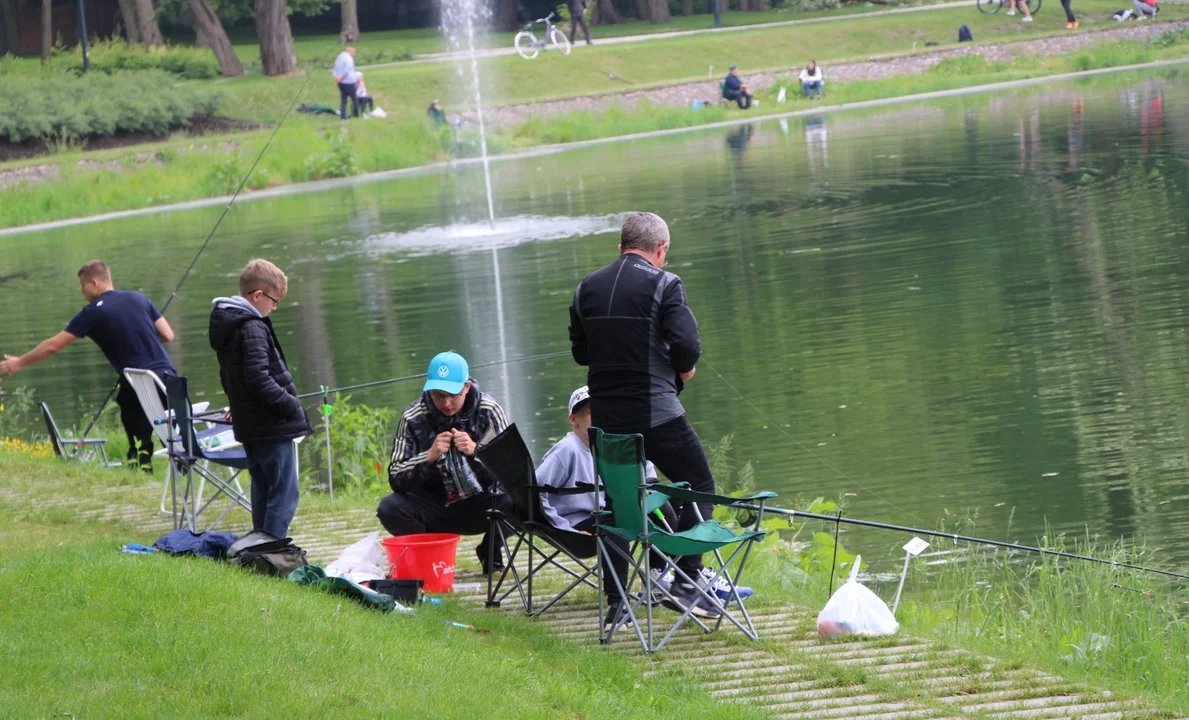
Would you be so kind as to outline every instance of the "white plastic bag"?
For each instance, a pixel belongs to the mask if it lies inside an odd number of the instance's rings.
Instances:
[[[858,582],[857,578],[862,556],[855,558],[848,581],[835,592],[817,618],[818,631],[821,636],[831,638],[847,635],[873,636],[894,635],[898,630],[898,623],[886,604],[872,591]]]
[[[385,578],[386,555],[379,542],[380,533],[377,531],[346,548],[334,563],[330,564],[325,570],[328,577],[344,577],[357,583],[369,580]]]

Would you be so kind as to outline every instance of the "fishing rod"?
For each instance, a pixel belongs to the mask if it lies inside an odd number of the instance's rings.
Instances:
[[[425,373],[419,373],[414,375],[409,375],[332,389],[326,389],[298,395],[299,399],[321,396],[330,394],[369,388],[402,382],[416,380],[425,378]],[[468,366],[472,369],[475,369],[528,361],[551,358],[570,354],[570,350],[547,353],[479,364]]]
[[[244,176],[219,217],[173,291],[159,312],[163,315],[177,296],[178,292],[191,273],[197,262],[208,246],[215,233],[225,218],[252,174],[271,145],[277,134],[306,88],[313,75],[312,70],[316,60],[309,63],[305,80],[273,131],[265,145],[255,159],[251,167]],[[93,418],[79,437],[78,447],[81,448],[87,435],[94,426],[119,388],[122,378],[118,377]]]
[[[782,508],[763,506],[763,512],[786,516],[790,518],[799,517],[837,523],[841,523],[948,539],[971,543],[989,545],[1003,548],[1092,562],[1182,579],[1189,579],[1189,575],[1122,562],[1061,551],[962,535],[858,519],[789,510]],[[733,503],[730,507],[759,513],[762,507],[745,502]]]

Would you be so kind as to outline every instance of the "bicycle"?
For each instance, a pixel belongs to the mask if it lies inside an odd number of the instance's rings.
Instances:
[[[998,12],[1003,6],[1003,0],[977,0],[978,9],[985,14],[993,14]],[[1035,15],[1040,9],[1042,4],[1042,0],[1027,0],[1027,4],[1031,14]]]
[[[545,38],[552,42],[553,46],[564,55],[569,55],[571,51],[571,45],[565,34],[556,27],[551,21],[554,17],[554,13],[550,13],[546,18],[538,19],[525,25],[521,31],[514,37],[514,45],[517,52],[524,59],[535,59],[541,50],[547,50],[548,46],[546,40],[538,40],[532,32],[533,24],[543,23],[546,25]]]

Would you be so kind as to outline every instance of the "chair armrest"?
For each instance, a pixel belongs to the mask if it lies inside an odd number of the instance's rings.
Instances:
[[[703,503],[726,506],[740,502],[761,501],[776,497],[776,493],[770,492],[763,492],[747,497],[731,497],[714,494],[697,492],[684,487],[673,485],[654,484],[649,487],[657,492],[672,498],[689,502]]]

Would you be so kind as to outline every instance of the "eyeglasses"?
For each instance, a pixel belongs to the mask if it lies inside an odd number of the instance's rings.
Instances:
[[[273,310],[277,309],[280,301],[262,290],[259,290],[259,292],[273,303]]]

